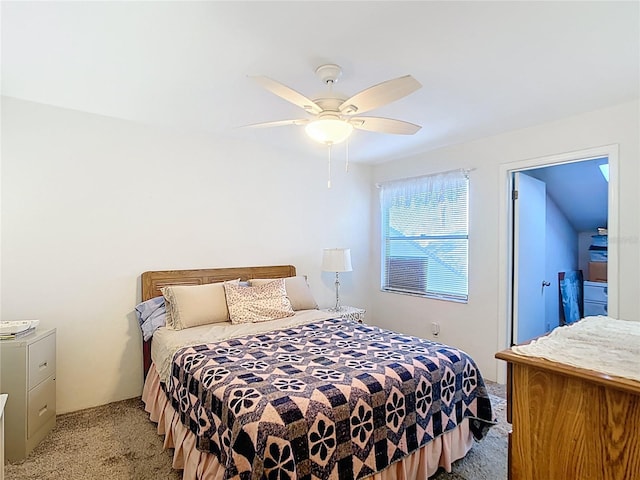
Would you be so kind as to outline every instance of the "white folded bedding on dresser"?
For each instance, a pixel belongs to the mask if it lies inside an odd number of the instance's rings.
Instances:
[[[570,325],[557,328],[547,335],[539,338],[528,344],[511,347],[514,352],[522,355],[543,358],[548,360],[634,380],[640,381],[640,322],[616,319],[604,316],[588,317]]]

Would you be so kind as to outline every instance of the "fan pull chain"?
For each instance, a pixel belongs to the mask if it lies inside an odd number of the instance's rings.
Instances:
[[[348,172],[349,170],[349,140],[347,137],[346,144],[346,149],[345,156],[346,154],[345,167],[345,172]]]
[[[330,189],[331,187],[331,164],[332,144],[330,143],[327,144],[328,148],[328,175],[327,188]]]

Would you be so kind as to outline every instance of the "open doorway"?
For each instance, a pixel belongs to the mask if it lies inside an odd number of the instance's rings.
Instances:
[[[607,243],[609,182],[608,173],[608,156],[603,156],[527,168],[511,172],[513,229],[512,235],[512,307],[511,344],[518,344],[547,333],[561,325],[574,322],[587,315],[606,314],[608,309],[607,261],[608,257]]]
[[[499,260],[498,281],[499,298],[498,325],[498,348],[502,349],[512,346],[513,300],[513,227],[511,189],[512,173],[518,171],[546,166],[573,162],[581,160],[607,157],[609,166],[608,213],[608,261],[607,266],[608,300],[608,316],[618,318],[619,252],[618,246],[619,240],[619,213],[618,144],[611,144],[577,151],[502,163],[499,168],[499,199],[499,228],[502,233],[498,239],[498,256]],[[505,362],[496,361],[497,380],[503,384],[507,379],[507,370]]]

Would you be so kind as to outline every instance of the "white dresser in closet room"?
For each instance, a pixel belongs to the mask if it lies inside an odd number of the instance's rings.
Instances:
[[[584,301],[584,317],[600,315],[608,316],[608,285],[606,282],[584,281],[584,287],[583,291]]]

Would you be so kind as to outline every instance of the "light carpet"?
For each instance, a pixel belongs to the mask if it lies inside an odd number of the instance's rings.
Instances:
[[[156,432],[156,426],[149,419],[140,398],[136,398],[58,416],[56,427],[38,447],[24,460],[15,464],[7,464],[5,468],[5,480],[139,480],[182,479],[181,473],[171,468],[172,450],[163,450],[161,437]],[[505,418],[506,405],[504,387],[491,382],[486,382],[498,422],[481,442],[476,442],[467,456],[454,464],[452,473],[438,471],[432,480],[503,480],[507,478],[507,435],[509,428]]]

